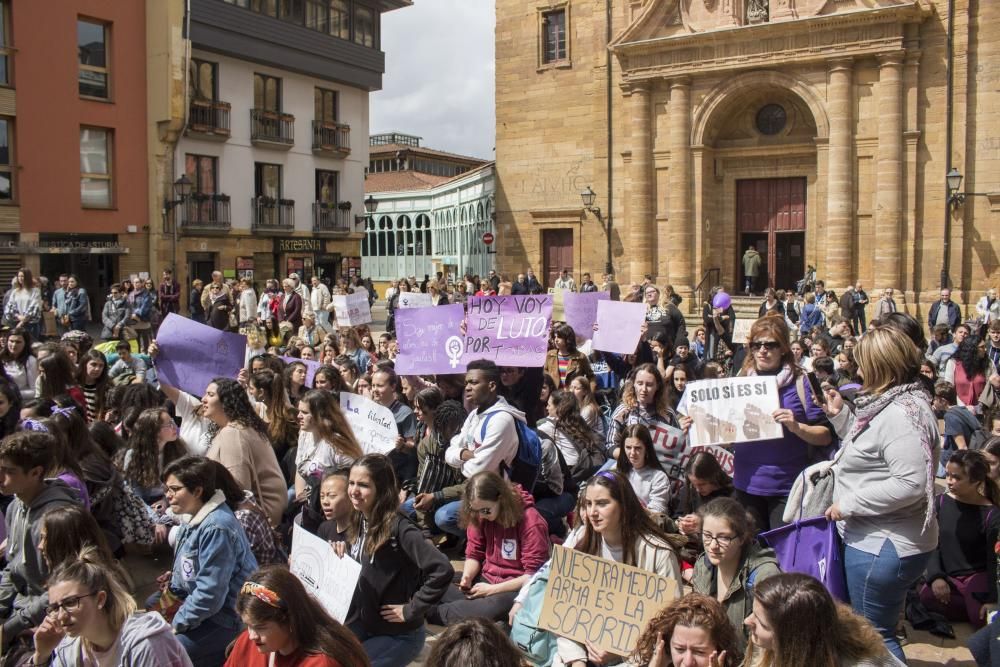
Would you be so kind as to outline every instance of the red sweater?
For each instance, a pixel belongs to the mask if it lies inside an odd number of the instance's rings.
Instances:
[[[248,634],[245,630],[237,639],[224,667],[268,667],[270,655],[261,653],[250,639]],[[274,667],[342,667],[338,661],[324,655],[305,655],[300,650],[286,656],[275,654]]]
[[[514,527],[504,528],[495,522],[481,519],[478,526],[470,524],[467,529],[467,540],[466,557],[482,563],[481,574],[486,581],[493,584],[513,579],[525,574],[534,574],[549,558],[548,528],[545,520],[534,507],[533,497],[516,484],[524,503],[524,514],[520,522]]]

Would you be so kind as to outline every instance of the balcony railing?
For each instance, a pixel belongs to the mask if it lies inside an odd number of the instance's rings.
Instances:
[[[313,218],[313,233],[348,233],[352,232],[350,208],[341,208],[337,205],[315,202],[312,204]]]
[[[330,153],[345,156],[350,154],[350,126],[346,124],[314,120],[312,124],[313,135],[312,146],[313,151],[319,153]]]
[[[190,196],[185,203],[184,210],[184,218],[181,225],[181,229],[208,232],[214,231],[225,232],[231,228],[230,197],[224,194],[207,194],[195,193]]]
[[[286,232],[294,229],[294,200],[276,199],[265,197],[254,197],[252,201],[252,230],[262,232]]]
[[[189,107],[189,114],[188,131],[209,137],[217,138],[224,141],[230,137],[230,121],[231,105],[227,102],[204,100],[191,100]]]
[[[294,115],[287,114],[261,109],[251,109],[251,141],[257,143],[263,143],[285,148],[290,148],[294,142]]]

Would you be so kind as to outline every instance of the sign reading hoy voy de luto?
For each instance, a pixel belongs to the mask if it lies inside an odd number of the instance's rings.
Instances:
[[[548,295],[503,296],[471,297],[467,303],[467,323],[465,336],[452,336],[445,341],[447,354],[450,360],[455,362],[455,372],[461,372],[469,361],[480,359],[489,359],[502,366],[540,367],[544,365],[547,350],[548,332],[552,309],[552,297]]]

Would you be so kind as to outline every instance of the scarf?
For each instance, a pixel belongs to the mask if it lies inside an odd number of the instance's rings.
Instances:
[[[921,424],[922,407],[930,405],[930,397],[920,382],[914,382],[909,384],[896,386],[880,395],[859,395],[855,401],[855,420],[846,441],[852,441],[863,432],[884,408],[893,403],[902,407],[909,421],[915,424]],[[925,486],[926,508],[922,532],[926,531],[934,517],[934,487],[935,473],[933,455],[933,443],[929,432],[924,428],[920,428],[920,444],[925,456],[926,466],[926,482]]]
[[[795,375],[791,365],[784,365],[776,375],[778,387],[780,389],[787,387],[795,381]],[[751,366],[746,372],[745,376],[755,376],[760,375],[756,369]]]

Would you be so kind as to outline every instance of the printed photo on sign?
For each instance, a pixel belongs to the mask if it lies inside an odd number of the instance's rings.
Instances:
[[[776,378],[772,376],[752,376],[694,381],[688,384],[678,407],[679,411],[691,417],[693,422],[689,432],[691,446],[725,444],[775,439],[782,437],[782,428],[771,415],[780,408]]]

